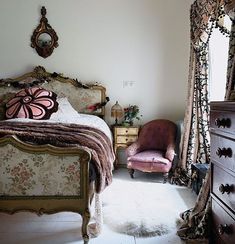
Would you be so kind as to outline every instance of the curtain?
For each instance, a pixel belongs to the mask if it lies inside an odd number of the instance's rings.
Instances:
[[[192,4],[191,11],[191,33],[191,42],[190,65],[189,73],[188,90],[188,100],[184,123],[185,129],[181,142],[181,163],[177,173],[179,178],[185,179],[180,183],[188,183],[189,177],[185,177],[186,174],[190,175],[191,163],[195,162],[204,163],[209,163],[210,159],[209,120],[208,91],[208,43],[211,32],[216,25],[219,17],[226,13],[233,19],[234,15],[235,0],[215,1],[209,1],[197,0]],[[177,232],[182,239],[197,239],[197,242],[204,240],[208,237],[209,232],[210,204],[210,169],[207,174],[198,196],[194,207],[182,213],[181,217],[183,221]],[[228,68],[227,73],[227,79],[225,99],[230,99],[231,93],[234,88],[235,62],[235,25],[233,22],[230,35]],[[226,34],[224,27],[219,29]]]
[[[184,132],[181,138],[180,149],[179,162],[173,174],[172,181],[177,184],[186,185],[190,185],[191,165],[193,163],[209,163],[210,159],[210,146],[209,123],[209,104],[208,86],[209,70],[208,45],[209,39],[218,17],[221,13],[222,0],[197,0],[191,5],[190,16],[190,35],[191,41],[189,69],[188,83],[187,106],[184,119]]]
[[[235,4],[235,0],[224,0],[224,5],[225,13],[229,15],[231,19],[235,19],[234,17],[235,11],[234,12]]]
[[[227,78],[226,89],[225,100],[230,100],[228,99],[235,100],[235,86],[234,88],[235,83],[234,79],[235,75],[235,38],[235,23],[233,20],[232,22],[231,31],[229,43],[229,48],[228,61]]]
[[[192,73],[190,76],[188,84],[189,88],[187,106],[184,122],[184,132],[181,143],[181,155],[180,166],[189,173],[191,172],[191,164],[197,162],[204,163],[209,162],[210,148],[209,125],[209,116],[208,103],[209,99],[208,94],[208,45],[199,50],[195,50],[192,46],[191,49],[191,55],[192,59],[190,63],[190,69]]]
[[[225,100],[230,100],[228,99],[235,100],[235,54],[235,0],[224,0],[225,2],[224,6],[225,12],[229,16],[232,21],[231,31],[230,35],[229,46],[228,65],[227,74],[227,78],[226,89]]]

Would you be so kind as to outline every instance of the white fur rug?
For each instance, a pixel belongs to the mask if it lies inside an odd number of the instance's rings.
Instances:
[[[105,190],[102,195],[104,223],[114,231],[138,237],[144,237],[159,236],[176,232],[177,222],[179,219],[179,213],[193,206],[195,198],[192,194],[191,190],[187,188],[168,184],[164,184],[156,182],[141,182],[136,179],[131,180],[114,179],[113,183],[107,188]]]

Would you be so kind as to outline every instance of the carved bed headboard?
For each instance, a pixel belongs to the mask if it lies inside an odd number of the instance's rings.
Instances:
[[[62,75],[58,73],[50,73],[46,71],[44,67],[38,66],[31,72],[23,75],[19,77],[14,78],[0,79],[0,100],[1,104],[4,99],[5,94],[15,93],[24,88],[29,87],[35,86],[39,86],[52,91],[56,93],[60,97],[67,97],[73,108],[82,113],[93,114],[98,116],[104,119],[105,111],[105,104],[110,100],[106,96],[106,90],[103,86],[96,84],[84,84],[76,79],[69,78]]]

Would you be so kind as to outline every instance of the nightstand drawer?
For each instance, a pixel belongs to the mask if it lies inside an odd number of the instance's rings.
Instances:
[[[129,136],[117,136],[116,139],[116,143],[126,144],[127,143],[131,143],[137,140],[137,136],[133,136],[127,135]]]
[[[118,162],[117,152],[118,148],[125,148],[127,147],[138,139],[138,136],[140,127],[138,126],[126,126],[118,125],[113,127],[114,139],[114,151],[116,155],[116,165],[120,165],[123,164],[126,168],[126,163],[124,163]]]
[[[130,128],[132,127],[129,128],[125,127],[127,128],[122,127],[118,128],[120,127],[116,127],[115,130],[116,130],[116,134],[119,135],[138,135],[139,128],[135,127],[136,128]]]

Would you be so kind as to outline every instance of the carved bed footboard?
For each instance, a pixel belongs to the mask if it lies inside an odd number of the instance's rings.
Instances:
[[[55,72],[51,73],[41,66],[37,66],[34,70],[19,77],[13,78],[0,79],[0,207],[0,211],[12,214],[18,211],[32,211],[40,215],[44,213],[50,214],[62,211],[70,211],[79,213],[83,218],[82,229],[83,238],[85,243],[89,242],[88,225],[90,217],[90,204],[95,191],[99,195],[112,181],[112,166],[115,156],[112,149],[112,142],[110,129],[106,123],[97,116],[104,118],[105,112],[105,105],[108,101],[105,87],[92,83],[86,84],[76,79],[65,77],[61,74]]]
[[[91,158],[90,153],[80,148],[72,147],[65,148],[48,145],[34,145],[25,143],[13,136],[0,138],[0,211],[12,214],[19,211],[30,211],[35,212],[39,215],[44,213],[49,214],[65,211],[70,211],[79,213],[82,217],[82,232],[84,243],[88,243],[89,239],[88,230],[88,223],[90,219],[90,203],[93,192],[89,185],[89,162]]]

